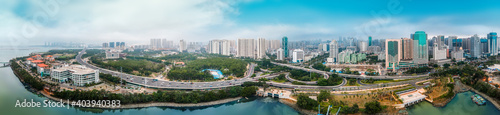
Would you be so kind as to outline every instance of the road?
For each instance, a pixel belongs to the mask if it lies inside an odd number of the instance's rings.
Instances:
[[[373,76],[359,75],[345,74],[339,73],[335,73],[342,77],[348,78],[365,79],[373,78],[374,79],[381,79],[379,80],[386,79],[410,79],[422,77],[429,76],[429,74],[418,75],[414,76],[388,76],[384,75],[378,76]],[[313,72],[321,74],[333,74],[333,72],[327,72],[319,70],[317,70],[313,68],[307,68],[296,66],[291,65],[287,64],[272,62],[270,63],[275,64],[281,66],[285,66],[294,69],[301,69],[301,70]]]
[[[205,89],[212,89],[228,87],[241,85],[243,83],[249,81],[255,81],[256,78],[250,78],[250,77],[254,72],[254,68],[255,64],[250,64],[249,70],[247,72],[245,77],[240,79],[228,80],[224,81],[204,82],[186,82],[168,81],[160,79],[156,80],[155,82],[153,78],[148,78],[146,77],[133,75],[125,73],[121,73],[116,71],[106,69],[95,66],[88,63],[81,58],[84,53],[85,55],[85,49],[83,49],[76,57],[77,62],[89,68],[99,70],[100,73],[110,74],[121,78],[129,83],[137,85],[144,86],[149,88],[168,89],[185,89],[189,90],[198,89],[200,90]],[[277,75],[272,74],[276,77]],[[265,77],[270,77],[268,76],[262,76]]]
[[[276,73],[262,76],[258,76],[253,78],[249,77],[254,73],[255,64],[250,64],[249,70],[244,78],[231,80],[222,81],[204,82],[187,82],[169,81],[158,79],[157,81],[153,81],[153,79],[141,76],[132,75],[128,74],[97,67],[86,62],[81,57],[85,52],[86,49],[83,49],[76,57],[77,62],[85,66],[90,68],[99,70],[101,73],[110,74],[121,78],[129,83],[147,87],[149,88],[168,89],[179,89],[196,90],[211,89],[229,87],[233,86],[237,86],[249,81],[255,82],[260,78],[266,78],[270,79],[277,76],[282,73]],[[348,81],[344,78],[342,83],[336,86],[323,86],[301,85],[297,85],[282,83],[271,82],[267,82],[267,84],[278,87],[290,88],[311,89],[327,89],[340,90],[348,88],[354,88],[351,86],[344,86]],[[412,80],[403,82],[399,82],[383,84],[377,84],[366,86],[359,86],[354,89],[366,89],[380,87],[397,85],[404,84],[413,84],[421,79]],[[293,66],[288,67],[296,69],[308,70],[322,74],[328,74],[327,72],[299,67]],[[382,77],[380,76],[368,76],[371,77]],[[278,64],[280,63],[271,62],[274,64]],[[280,65],[286,65],[285,63]],[[416,78],[413,75],[412,78]],[[355,77],[350,77],[351,78],[357,78]],[[348,77],[350,76],[344,76]]]

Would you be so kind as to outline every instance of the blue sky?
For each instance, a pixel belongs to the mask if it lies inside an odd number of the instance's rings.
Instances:
[[[430,37],[438,35],[466,37],[475,34],[483,36],[492,31],[500,32],[500,6],[500,0],[477,0],[473,1],[461,0],[306,0],[188,0],[182,1],[150,0],[146,1],[128,0],[91,0],[81,1],[69,0],[62,2],[55,0],[51,0],[47,3],[40,3],[35,0],[8,0],[0,2],[0,33],[1,37],[0,44],[34,44],[47,41],[69,41],[89,43],[115,41],[124,41],[133,44],[147,44],[150,38],[165,38],[177,41],[181,39],[189,41],[207,41],[213,39],[261,38],[274,39],[279,39],[283,36],[287,36],[292,41],[314,39],[320,39],[324,40],[335,39],[340,36],[364,39],[371,35],[376,39],[385,39],[407,37],[415,31],[426,31]],[[54,12],[45,12],[44,7],[49,4],[58,8]],[[41,17],[45,16],[45,21],[33,21],[35,16]],[[26,31],[28,27],[34,28],[36,32]]]

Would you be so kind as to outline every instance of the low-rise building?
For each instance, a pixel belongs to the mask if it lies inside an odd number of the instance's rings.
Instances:
[[[95,83],[99,82],[99,70],[95,70],[79,65],[65,65],[65,66],[58,68],[52,69],[50,75],[52,80],[55,80],[59,82],[63,82],[70,81],[76,86],[85,86],[85,84]]]
[[[106,51],[106,59],[116,59],[120,58],[120,52],[115,50],[111,50],[113,51]]]

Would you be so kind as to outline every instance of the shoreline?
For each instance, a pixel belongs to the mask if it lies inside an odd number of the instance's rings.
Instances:
[[[500,106],[499,101],[495,100],[497,99],[492,98],[485,94],[481,92],[480,92],[473,88],[464,84],[461,84],[467,88],[467,90],[463,91],[459,91],[454,93],[453,97],[450,98],[443,102],[437,103],[435,103],[431,102],[431,104],[435,107],[444,107],[455,98],[458,93],[461,93],[469,91],[480,95],[493,104],[493,106],[499,110],[500,110]]]
[[[227,103],[239,100],[243,97],[236,97],[234,98],[228,98],[220,100],[212,101],[208,102],[196,103],[197,104],[189,103],[183,103],[163,102],[152,102],[146,103],[128,104],[124,104],[118,107],[80,107],[83,108],[87,108],[106,109],[130,109],[139,108],[158,107],[200,107],[213,106]],[[61,99],[49,95],[43,92],[40,93],[49,99],[56,101],[61,102]],[[71,100],[64,100],[63,98],[62,103],[63,101],[66,105],[74,101]]]
[[[288,106],[295,110],[299,113],[303,115],[315,115],[318,113],[312,110],[308,110],[299,108],[296,104],[296,103],[289,102],[294,100],[291,100],[282,98],[278,100],[280,101],[279,102]]]
[[[202,107],[218,105],[240,100],[243,97],[236,97],[234,98],[229,98],[218,100],[193,104],[194,103],[183,103],[163,102],[152,102],[146,103],[128,104],[124,104],[119,107],[82,107],[84,108],[88,108],[107,109],[129,109],[138,108],[157,107]],[[62,99],[51,96],[42,91],[38,91],[33,89],[30,89],[29,91],[36,94],[40,94],[54,101],[60,102],[61,100],[66,104],[70,104],[73,100],[63,100]],[[13,69],[11,65],[10,67],[14,74],[19,80],[22,83],[28,85],[23,80],[14,69]],[[29,88],[33,88],[30,85]]]

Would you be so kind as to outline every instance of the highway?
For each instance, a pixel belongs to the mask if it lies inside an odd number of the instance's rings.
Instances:
[[[129,83],[137,85],[144,86],[148,88],[169,89],[184,89],[191,90],[195,89],[199,90],[206,89],[212,89],[228,87],[241,85],[243,83],[247,81],[254,81],[258,79],[260,77],[269,77],[278,76],[275,74],[273,74],[269,76],[261,76],[253,78],[249,78],[254,72],[254,68],[255,64],[250,64],[249,70],[248,70],[246,75],[244,78],[231,80],[222,81],[204,82],[184,82],[170,81],[159,79],[155,82],[153,78],[151,78],[140,76],[133,75],[125,73],[121,73],[116,71],[106,69],[95,66],[88,63],[81,58],[84,53],[85,55],[85,49],[83,49],[76,57],[77,62],[89,68],[99,70],[100,73],[110,74],[121,78]]]
[[[249,77],[254,73],[255,64],[250,64],[249,70],[244,78],[231,80],[222,81],[204,82],[184,82],[170,81],[159,79],[155,81],[151,78],[123,73],[102,68],[92,65],[83,60],[82,60],[81,56],[84,54],[86,49],[83,49],[76,57],[77,62],[85,66],[90,68],[99,70],[101,73],[110,74],[121,78],[129,83],[137,85],[144,86],[148,88],[167,89],[174,89],[197,90],[212,89],[228,87],[241,85],[245,82],[251,81],[253,82],[258,81],[259,78],[266,78],[270,79],[277,76],[282,73],[276,73],[263,76],[258,76],[253,78]],[[342,83],[338,85],[334,86],[324,86],[302,85],[297,85],[282,83],[273,82],[271,81],[266,83],[272,86],[288,88],[303,89],[323,89],[340,90],[344,89],[353,88],[353,86],[344,86],[348,81],[344,78]],[[359,86],[354,89],[365,89],[397,85],[406,84],[413,84],[418,81],[421,81],[421,77],[420,79],[411,80],[402,82],[398,82],[383,84],[377,84],[365,86]],[[348,76],[342,76],[349,78],[363,78],[376,77],[373,79],[378,79],[382,78],[389,79],[407,79],[409,78],[400,78],[405,76],[398,77],[392,76],[361,76],[352,75]],[[330,74],[332,73],[316,70],[293,66],[272,62],[274,64],[285,66],[295,69],[301,69],[306,71],[310,70],[310,71],[322,74]],[[418,76],[407,76],[411,78],[415,78]],[[422,75],[417,77],[424,76]]]
[[[347,78],[365,79],[369,79],[370,78],[382,80],[385,79],[389,80],[390,79],[410,79],[422,77],[429,76],[429,74],[418,75],[414,76],[388,76],[384,75],[378,76],[373,76],[359,75],[345,74],[339,73],[335,73],[342,77]],[[296,66],[291,65],[287,64],[272,62],[270,63],[281,66],[285,66],[294,69],[299,69],[310,72],[309,71],[321,74],[333,74],[333,72],[327,72],[319,70],[317,70],[313,68],[307,68]]]

